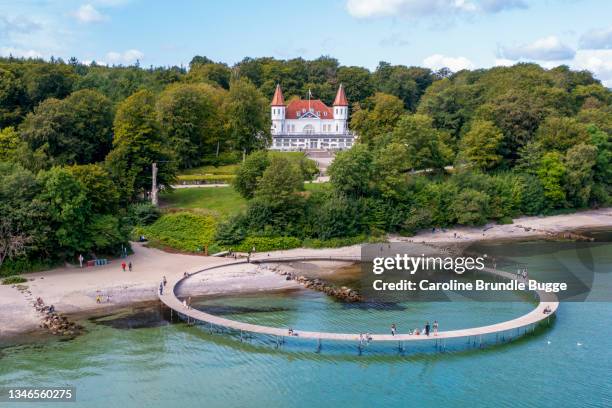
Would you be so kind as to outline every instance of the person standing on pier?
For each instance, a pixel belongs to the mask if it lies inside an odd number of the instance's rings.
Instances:
[[[391,332],[392,336],[395,336],[397,330],[396,325],[397,324],[392,324],[391,327]]]
[[[426,322],[425,329],[425,333],[428,337],[430,334],[430,329],[431,327],[429,322]]]
[[[437,320],[433,322],[433,328],[434,336],[437,336],[438,332],[438,328],[439,326]]]

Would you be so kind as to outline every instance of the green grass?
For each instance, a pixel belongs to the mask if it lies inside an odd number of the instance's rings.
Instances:
[[[325,191],[330,189],[331,187],[330,183],[305,183],[304,186],[306,191]]]
[[[191,188],[177,189],[170,193],[165,193],[160,196],[162,204],[165,208],[188,209],[205,209],[217,213],[221,218],[226,218],[236,214],[246,209],[246,200],[239,195],[231,186],[226,187],[213,187]],[[306,183],[305,186],[306,191],[322,191],[329,188],[329,183]]]
[[[210,165],[198,167],[195,168],[182,170],[180,173],[182,175],[235,175],[239,167],[239,164],[230,164],[232,165],[214,166]]]
[[[240,212],[246,209],[246,200],[239,195],[231,186],[227,187],[211,187],[193,188],[177,189],[173,192],[168,194],[162,194],[161,198],[163,206],[169,208],[198,209],[206,209],[217,213],[223,218],[231,216]]]

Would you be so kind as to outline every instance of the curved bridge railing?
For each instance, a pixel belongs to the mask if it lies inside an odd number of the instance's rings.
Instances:
[[[160,301],[172,310],[194,321],[199,321],[243,332],[291,338],[320,340],[347,341],[363,342],[363,335],[359,333],[342,333],[294,330],[290,333],[287,328],[281,328],[265,326],[237,321],[221,317],[190,308],[186,308],[176,294],[177,287],[185,280],[194,275],[216,269],[230,267],[234,265],[247,264],[246,259],[233,262],[226,263],[205,268],[185,276],[167,282],[165,293],[159,296]],[[470,328],[437,332],[437,336],[432,336],[409,334],[370,334],[367,340],[373,342],[405,341],[412,342],[461,338],[481,337],[486,335],[507,333],[511,338],[514,332],[516,338],[522,329],[526,332],[533,330],[535,326],[554,315],[559,305],[558,299],[555,294],[540,290],[535,292],[539,299],[538,305],[528,313],[517,318],[490,325]],[[320,261],[342,261],[359,262],[361,258],[353,256],[330,256],[270,257],[251,258],[250,263],[259,264],[263,263],[278,262]],[[484,272],[507,279],[518,280],[514,274],[485,267]]]

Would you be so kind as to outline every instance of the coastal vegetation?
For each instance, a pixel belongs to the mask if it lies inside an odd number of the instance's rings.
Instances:
[[[76,259],[81,253],[87,258],[119,255],[129,244],[129,238],[145,235],[152,244],[196,253],[220,249],[261,250],[299,246],[329,246],[383,239],[388,232],[410,234],[424,228],[482,224],[491,221],[506,223],[519,214],[545,214],[609,205],[612,194],[612,93],[588,72],[571,70],[564,66],[548,69],[531,64],[456,72],[382,63],[373,71],[363,68],[342,66],[333,58],[278,60],[270,58],[246,58],[231,67],[197,55],[187,69],[180,67],[110,67],[59,60],[0,58],[0,273],[7,275],[33,270]],[[270,139],[269,101],[277,83],[281,83],[288,99],[312,94],[329,104],[341,82],[351,103],[351,129],[360,136],[354,148],[338,154],[329,169],[329,184],[309,184],[319,171],[302,153],[271,153],[264,150]],[[153,163],[157,163],[157,181],[161,189],[162,212],[150,205]],[[172,190],[173,184],[184,183],[231,183],[232,187]]]

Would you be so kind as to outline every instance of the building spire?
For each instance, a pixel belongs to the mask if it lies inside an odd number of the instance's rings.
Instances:
[[[277,84],[273,98],[271,104],[271,106],[284,106],[285,104],[283,94],[281,89],[280,84]]]
[[[333,103],[333,106],[348,106],[348,101],[345,94],[344,89],[342,84],[340,84],[335,99]]]

